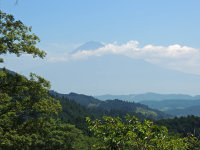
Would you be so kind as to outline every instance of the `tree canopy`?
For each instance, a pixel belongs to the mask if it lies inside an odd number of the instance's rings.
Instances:
[[[192,135],[190,135],[184,138],[177,137],[168,135],[168,131],[166,127],[162,126],[161,127],[153,124],[153,122],[149,121],[140,122],[136,117],[131,117],[128,115],[129,116],[125,117],[123,121],[120,117],[114,118],[105,116],[104,115],[103,120],[97,120],[93,121],[89,118],[87,118],[87,120],[90,125],[90,130],[94,132],[94,135],[98,137],[101,141],[104,144],[97,144],[95,145],[97,149],[106,150],[128,150],[132,149],[141,150],[184,150],[198,149],[200,148],[200,144],[198,138],[197,138]]]
[[[36,47],[36,45],[40,40],[35,34],[31,33],[31,27],[28,27],[26,26],[19,20],[16,21],[14,17],[11,15],[4,13],[1,10],[0,12],[0,55],[9,53],[13,53],[19,56],[24,53],[30,54],[34,55],[32,56],[34,57],[38,56],[42,58],[47,54],[45,52]],[[0,62],[3,62],[3,60],[4,59],[0,58]]]
[[[59,101],[49,96],[50,83],[43,78],[35,74],[31,73],[29,79],[19,74],[9,71],[5,68],[0,70],[0,149],[13,149],[11,150],[20,149],[73,149],[74,143],[78,138],[82,132],[74,127],[73,125],[68,124],[64,124],[58,120],[56,116],[61,109]],[[31,54],[35,57],[37,56],[42,58],[47,54],[36,47],[37,42],[39,42],[39,38],[35,34],[31,33],[31,28],[26,27],[21,21],[16,21],[12,15],[8,15],[0,11],[0,55],[11,53],[15,54],[19,56],[24,53]]]

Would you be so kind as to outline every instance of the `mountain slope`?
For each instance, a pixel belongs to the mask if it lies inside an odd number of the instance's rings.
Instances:
[[[139,103],[129,102],[124,101],[115,99],[116,100],[108,100],[104,101],[97,106],[96,108],[101,109],[112,110],[110,109],[121,110],[126,110],[124,111],[139,113],[145,116],[146,117],[156,119],[166,118],[170,116],[168,115],[167,115],[160,111],[153,109],[152,109],[145,105]]]
[[[145,105],[138,103],[122,101],[123,100],[113,100],[101,101],[91,96],[89,96],[81,94],[72,93],[68,94],[60,94],[56,92],[52,91],[51,90],[51,94],[73,100],[81,105],[86,107],[87,108],[94,108],[100,110],[105,110],[109,112],[114,110],[119,112],[122,111],[128,113],[140,114],[142,116],[153,119],[160,119],[169,117],[169,115],[164,114],[164,113],[157,110],[152,109]]]
[[[73,100],[77,103],[83,106],[87,107],[91,104],[96,104],[96,105],[102,102],[102,101],[99,100],[91,96],[89,96],[82,94],[78,94],[74,93],[64,94],[58,93],[54,91],[50,91],[50,94],[55,95],[61,97],[62,97]]]
[[[188,136],[188,133],[190,133],[197,137],[199,137],[200,129],[200,117],[195,116],[191,115],[193,116],[181,117],[178,118],[176,117],[172,119],[167,119],[155,121],[154,123],[159,125],[162,126],[166,126],[170,133],[178,133],[184,136]]]
[[[200,104],[198,105],[197,105],[186,107],[181,109],[179,108],[180,109],[176,108],[178,109],[173,109],[164,111],[164,112],[173,116],[186,116],[190,115],[199,116],[200,118]]]
[[[141,101],[141,103],[139,103],[124,101],[116,99],[114,100],[110,100],[102,101],[95,98],[91,96],[89,96],[82,94],[71,93],[69,94],[62,94],[52,91],[51,90],[51,94],[70,99],[83,106],[87,108],[94,108],[96,109],[109,111],[114,110],[126,111],[128,113],[139,113],[143,115],[146,117],[156,119],[160,119],[169,117],[169,115],[176,116],[182,116],[193,115],[200,116],[200,100],[173,100],[153,101]],[[165,114],[170,114],[168,115]]]

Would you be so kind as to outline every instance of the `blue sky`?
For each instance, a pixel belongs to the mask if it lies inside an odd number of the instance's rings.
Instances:
[[[63,92],[68,88],[67,92],[71,91],[89,94],[120,94],[120,88],[116,90],[112,86],[103,90],[103,85],[97,84],[99,91],[95,92],[95,85],[87,86],[87,79],[84,77],[84,82],[79,80],[80,85],[77,83],[73,85],[73,88],[69,86],[65,88],[63,84],[56,85],[57,82],[62,82],[57,79],[48,77],[48,75],[42,72],[42,65],[54,65],[59,62],[53,62],[48,60],[59,60],[70,68],[69,63],[76,58],[82,56],[80,61],[99,56],[103,57],[108,54],[113,56],[120,55],[134,59],[139,59],[162,68],[189,74],[200,75],[200,59],[200,41],[200,17],[200,0],[194,0],[190,1],[186,0],[166,0],[168,1],[155,0],[79,0],[19,0],[17,5],[15,5],[15,0],[0,0],[0,9],[7,13],[13,14],[17,20],[19,19],[28,26],[32,26],[33,30],[40,38],[41,42],[38,46],[49,54],[45,60],[33,60],[26,55],[21,58],[17,58],[13,55],[9,56],[5,56],[6,58],[5,66],[21,73],[27,74],[37,67],[36,73],[43,75],[52,82],[52,87],[56,90]],[[127,90],[122,90],[122,93],[147,92],[152,91],[166,93],[179,93],[198,94],[198,89],[196,85],[190,83],[190,90],[182,89],[183,84],[177,84],[176,89],[166,90],[171,88],[172,84],[168,85],[163,83],[162,87],[166,87],[160,90],[159,85],[156,89],[152,87],[146,88],[143,79],[138,78],[141,84],[140,90],[135,91],[133,86],[127,84]],[[87,41],[99,41],[106,45],[103,49],[97,50],[93,53],[79,53],[73,56],[68,53]],[[117,86],[119,86],[123,83],[128,83],[125,78],[122,78]],[[140,51],[139,55],[135,56],[138,49]],[[61,74],[68,74],[64,70]],[[112,71],[113,66],[107,69]],[[169,80],[166,75],[163,79]],[[75,69],[80,70],[79,65]],[[91,64],[93,60],[88,60]],[[144,68],[142,65],[140,69]],[[136,41],[136,45],[133,44]]]
[[[178,44],[190,46],[199,48],[200,46],[198,39],[200,39],[200,32],[199,28],[200,24],[200,11],[199,9],[200,1],[196,0],[189,1],[187,0],[169,0],[165,1],[157,0],[136,0],[92,0],[61,0],[57,1],[53,0],[19,0],[18,5],[14,5],[15,0],[1,0],[1,9],[8,13],[12,14],[17,18],[23,21],[25,24],[33,27],[33,31],[40,37],[43,43],[47,44],[51,42],[71,44],[80,44],[91,40],[109,42],[117,41],[123,43],[132,40],[137,40],[143,45],[150,44],[161,45]]]

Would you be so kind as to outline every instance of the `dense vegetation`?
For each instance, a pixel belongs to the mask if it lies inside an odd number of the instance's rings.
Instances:
[[[128,114],[136,116],[141,120],[145,119],[146,117],[140,113],[137,113],[133,111],[132,112],[124,110],[116,109],[109,109],[111,110],[104,109],[88,108],[81,105],[77,103],[73,100],[70,100],[70,99],[58,96],[51,96],[58,100],[59,100],[62,107],[62,111],[59,113],[58,117],[64,122],[74,124],[76,125],[76,127],[84,131],[84,133],[89,134],[90,134],[88,130],[88,125],[85,119],[87,117],[89,117],[93,119],[100,119],[104,116],[106,115],[107,116],[117,117],[117,116],[122,118]],[[84,103],[84,98],[83,101]]]
[[[68,94],[61,94],[54,91],[50,91],[50,93],[52,96],[56,96],[57,98],[68,99],[73,100],[82,106],[83,106],[86,108],[94,109],[95,110],[97,109],[105,114],[110,114],[111,116],[113,115],[109,112],[113,112],[114,111],[116,115],[122,117],[128,113],[134,115],[136,115],[138,118],[143,120],[144,118],[155,119],[162,119],[170,117],[170,116],[160,111],[153,109],[152,109],[147,106],[143,104],[133,102],[129,102],[116,99],[114,100],[110,100],[102,101],[95,98],[94,97],[81,94],[72,93]],[[99,116],[102,117],[102,115]],[[64,101],[66,100],[61,100]]]
[[[0,149],[11,150],[30,150],[53,150],[57,149],[62,150],[84,150],[99,149],[104,150],[143,149],[189,149],[200,149],[199,140],[192,135],[188,135],[185,137],[169,136],[166,127],[154,125],[152,121],[139,121],[137,118],[128,116],[123,119],[112,117],[108,117],[104,116],[102,120],[95,120],[96,118],[100,118],[104,115],[113,116],[118,116],[122,117],[127,113],[143,117],[149,112],[142,113],[142,109],[137,110],[131,103],[128,103],[129,107],[122,101],[108,101],[98,105],[106,109],[98,109],[85,108],[71,100],[54,95],[50,97],[50,83],[43,78],[35,74],[31,73],[29,78],[23,76],[3,69],[0,72]],[[8,15],[0,11],[0,55],[10,53],[16,54],[18,56],[24,53],[31,54],[35,57],[37,56],[42,58],[45,56],[45,52],[37,48],[36,45],[39,40],[37,36],[31,33],[31,28],[26,27],[21,21],[16,21],[12,15]],[[72,123],[86,131],[87,124],[82,124],[86,115],[94,119],[86,118],[91,132],[87,135],[94,135],[95,137],[85,135],[81,130],[76,128]],[[118,108],[116,110],[112,107],[115,103]],[[130,112],[133,108],[137,112]],[[63,110],[61,113],[62,107],[63,105]]]
[[[188,133],[190,133],[197,137],[199,137],[200,135],[200,117],[195,116],[191,115],[193,116],[181,117],[178,118],[176,117],[172,119],[167,119],[156,121],[156,124],[166,126],[170,133],[178,133],[182,136],[184,137],[187,136]]]
[[[179,150],[188,149],[188,150],[195,149],[200,149],[200,141],[195,137],[191,134],[186,137],[182,138],[175,136],[170,136],[166,127],[162,126],[153,125],[153,122],[147,121],[142,122],[138,121],[136,117],[131,117],[128,115],[125,119],[125,121],[121,121],[120,117],[115,118],[109,117],[103,117],[103,120],[97,120],[93,121],[89,118],[87,118],[88,123],[89,122],[91,131],[94,131],[94,133],[101,141],[101,145],[97,144],[95,146],[100,149],[121,150],[137,149],[140,150],[176,150],[181,149]]]
[[[50,83],[44,79],[36,75],[31,73],[29,79],[16,73],[9,72],[5,69],[0,71],[0,149],[63,149],[77,149],[81,147],[79,143],[84,143],[82,139],[87,140],[87,138],[82,138],[82,131],[78,130],[72,125],[63,123],[56,117],[61,109],[59,101],[49,96]],[[26,27],[21,21],[16,21],[12,15],[8,15],[0,11],[0,54],[13,53],[19,56],[23,53],[33,54],[34,57],[38,56],[42,58],[45,56],[45,52],[41,51],[35,46],[39,38],[35,35],[31,33],[31,28]],[[89,147],[89,143],[88,145],[83,147]]]

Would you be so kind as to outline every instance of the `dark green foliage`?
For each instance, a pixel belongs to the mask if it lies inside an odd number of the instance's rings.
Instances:
[[[86,147],[90,147],[87,137],[79,140],[82,135],[82,131],[69,124],[64,124],[58,120],[57,116],[61,108],[59,101],[49,96],[50,83],[41,77],[31,73],[29,79],[19,74],[8,71],[5,69],[1,69],[0,72],[0,149],[11,150],[21,150],[25,149],[42,150],[66,149],[71,150],[76,149],[77,140]],[[35,46],[39,39],[36,35],[30,33],[32,29],[27,27],[20,21],[15,21],[13,15],[8,15],[0,11],[0,55],[8,53],[13,53],[19,56],[23,53],[33,54],[34,57],[38,56],[42,58],[45,56],[45,52],[41,51]],[[4,59],[0,59],[1,63]]]
[[[103,101],[101,101],[91,96],[89,96],[82,94],[71,93],[69,94],[61,94],[54,91],[50,91],[50,94],[55,96],[69,99],[73,100],[79,104],[86,107],[89,107],[90,104],[94,104],[97,105]]]
[[[88,131],[88,126],[85,121],[85,117],[90,116],[93,118],[96,118],[92,115],[91,111],[84,107],[79,104],[78,104],[74,101],[70,100],[66,98],[57,97],[55,96],[51,96],[59,100],[62,107],[62,111],[59,114],[59,118],[64,122],[68,123],[73,124],[78,128],[84,131],[84,133],[89,134]]]
[[[30,75],[30,79],[28,79],[23,76],[16,73],[12,74],[8,72],[4,69],[5,70],[0,71],[0,134],[0,148],[7,149],[58,149],[62,148],[65,149],[71,149],[75,141],[79,136],[82,132],[73,126],[68,124],[64,124],[52,118],[53,115],[56,116],[61,109],[61,106],[58,101],[48,95],[49,82],[40,77],[33,74]]]
[[[131,149],[142,150],[184,150],[199,149],[200,145],[199,140],[191,135],[187,137],[183,138],[172,137],[168,135],[168,131],[166,127],[162,126],[153,125],[153,122],[148,121],[140,122],[137,118],[128,116],[125,118],[123,122],[122,121],[120,117],[114,118],[105,116],[104,115],[103,120],[97,120],[93,121],[89,118],[87,118],[87,120],[90,125],[90,130],[93,131],[95,136],[101,140],[103,144],[97,144],[95,145],[97,149],[106,150],[127,150]]]
[[[118,100],[109,101],[103,102],[99,105],[100,107],[89,107],[80,106],[82,105],[76,103],[76,101],[68,99],[63,96],[62,95],[62,98],[60,94],[55,94],[55,91],[52,95],[52,91],[51,90],[50,95],[55,98],[59,100],[62,107],[62,112],[59,113],[59,118],[60,116],[61,120],[67,123],[73,124],[78,128],[84,131],[85,134],[90,135],[92,134],[88,131],[88,125],[85,120],[86,117],[89,117],[93,119],[101,119],[103,116],[120,117],[122,118],[128,114],[133,115],[140,119],[140,120],[149,119],[154,119],[154,116],[146,115],[144,115],[141,113],[140,112],[136,113],[135,109],[136,111],[137,106],[141,106],[141,104],[136,103],[136,105],[133,104],[135,103],[130,103]],[[81,99],[82,96],[78,98],[81,100]],[[131,108],[129,109],[125,110],[127,109],[125,108]],[[84,102],[84,98],[83,101],[81,102]],[[105,108],[104,106],[105,103]],[[133,112],[132,110],[133,108]]]
[[[92,149],[92,142],[96,139],[91,137],[91,142],[89,137],[83,135],[82,132],[73,125],[63,123],[59,121],[57,115],[61,108],[59,101],[49,96],[48,92],[49,86],[49,82],[38,76],[31,74],[30,79],[16,73],[11,73],[4,69],[0,71],[0,138],[0,149],[13,149],[11,150],[20,149],[34,149],[43,150],[66,149],[80,149],[83,147],[87,147]],[[84,127],[81,123],[85,121],[85,118],[80,115],[85,108],[77,104],[73,101],[68,101],[73,103],[71,108],[76,109],[76,105],[80,107],[79,115],[81,120],[77,117],[75,120],[75,124],[80,127]],[[69,120],[70,123],[73,123],[72,120]],[[72,118],[77,115],[73,115]]]
[[[166,115],[163,113],[157,110],[152,109],[145,105],[138,103],[130,102],[119,100],[115,99],[117,100],[110,100],[102,101],[102,103],[101,103],[96,107],[99,109],[111,110],[112,109],[118,110],[122,110],[126,111],[130,113],[135,113],[136,115],[136,113],[140,114],[141,113],[145,118],[156,119],[161,119],[169,117],[170,116]],[[144,112],[146,111],[146,113],[142,113]]]
[[[54,96],[65,98],[73,100],[79,104],[87,108],[90,108],[94,110],[98,109],[102,114],[98,115],[98,118],[100,118],[104,115],[114,116],[118,116],[122,117],[126,115],[127,114],[135,115],[136,116],[140,119],[148,118],[151,119],[162,119],[167,118],[170,116],[165,114],[164,113],[157,110],[151,109],[147,106],[139,103],[130,102],[119,100],[113,100],[101,101],[91,96],[87,96],[87,95],[73,93],[67,94],[61,94],[54,91],[51,91],[50,94]],[[95,114],[95,118],[97,118],[97,114],[99,114],[100,113],[92,112],[92,114]],[[109,113],[112,111],[114,114]]]
[[[163,125],[167,127],[170,133],[178,133],[185,137],[186,135],[187,137],[188,133],[192,133],[193,135],[197,137],[200,136],[200,117],[195,116],[191,115],[193,116],[181,117],[178,118],[176,117],[172,119],[167,119],[156,121],[156,124],[161,125]]]

